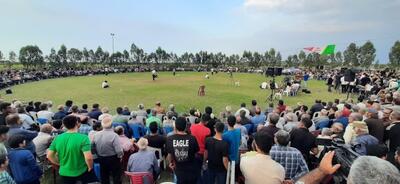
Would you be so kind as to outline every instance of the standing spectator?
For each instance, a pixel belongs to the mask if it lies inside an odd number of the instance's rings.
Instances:
[[[189,114],[189,116],[187,118],[190,124],[194,124],[196,120],[198,117],[195,115],[196,111],[194,108],[190,109]]]
[[[123,108],[122,115],[126,116],[130,116],[131,113],[128,106],[125,105]]]
[[[127,166],[127,171],[130,172],[147,172],[152,173],[154,180],[155,181],[160,173],[160,169],[157,158],[156,157],[154,151],[147,150],[148,144],[148,142],[146,138],[140,138],[137,144],[139,148],[139,152],[132,154],[129,158],[129,160]]]
[[[145,136],[145,137],[148,141],[148,146],[155,148],[158,148],[162,150],[164,156],[165,152],[165,149],[164,149],[166,142],[166,137],[162,136],[158,134],[158,126],[156,122],[153,122],[149,124],[150,134]]]
[[[0,154],[0,183],[5,184],[16,184],[12,177],[11,177],[7,171],[9,166],[9,161],[6,154]]]
[[[269,116],[267,125],[266,126],[261,128],[259,131],[265,131],[270,137],[274,137],[275,133],[279,131],[280,129],[276,126],[280,118],[280,116],[276,113],[271,113]]]
[[[168,137],[167,139],[166,148],[168,155],[168,159],[170,164],[170,168],[174,171],[177,177],[177,184],[196,183],[200,175],[200,166],[196,163],[195,158],[195,154],[199,151],[199,147],[195,137],[191,135],[188,135],[185,131],[187,124],[185,117],[178,117],[175,122],[175,126],[176,130],[175,134]]]
[[[21,127],[21,123],[18,115],[14,114],[11,114],[7,116],[6,121],[7,124],[10,128],[8,134],[8,136],[17,135],[17,134],[22,135],[24,136],[26,143],[26,149],[30,150],[32,153],[32,154],[36,156],[35,146],[32,142],[32,141],[38,134],[37,132],[23,129]]]
[[[216,119],[213,113],[213,111],[212,107],[208,106],[206,107],[205,108],[205,114],[208,114],[209,115],[209,119],[207,120],[207,124],[204,125],[207,127],[208,127],[211,133],[210,137],[215,135],[214,127],[216,123]],[[200,118],[200,115],[199,116]]]
[[[259,107],[257,105],[257,101],[253,99],[251,102],[252,106],[252,108],[250,110],[250,116],[255,116],[256,112],[256,108]]]
[[[287,132],[283,130],[279,130],[275,135],[275,139],[274,139],[276,144],[271,148],[270,153],[271,158],[282,165],[285,169],[285,178],[287,179],[296,180],[307,173],[308,173],[308,169],[307,164],[302,156],[301,152],[295,148],[289,147],[288,145],[290,141],[290,134]]]
[[[113,115],[112,122],[115,123],[127,123],[129,118],[129,116],[127,116],[123,115],[123,108],[121,107],[117,107],[116,110],[117,113],[114,117]]]
[[[92,129],[88,134],[89,139],[92,144],[94,136],[94,135],[102,130],[101,122],[97,121],[93,123],[92,128]]]
[[[278,163],[271,159],[270,155],[269,157],[270,150],[273,144],[273,137],[270,137],[268,133],[263,131],[260,131],[255,134],[254,138],[255,142],[254,146],[256,151],[256,155],[245,155],[241,158],[240,165],[240,169],[242,173],[245,178],[245,184],[280,184],[284,181],[285,177],[285,169]]]
[[[312,158],[310,154],[310,150],[314,155],[318,155],[318,148],[316,142],[316,137],[312,134],[310,133],[308,129],[312,126],[312,121],[307,117],[302,117],[302,118],[297,129],[293,129],[290,134],[291,146],[297,149],[301,152],[309,167],[310,169],[310,163]]]
[[[379,144],[379,140],[373,136],[369,135],[368,130],[367,124],[364,122],[353,122],[353,125],[356,136],[352,143],[351,144],[355,147],[355,151],[361,155],[365,155],[367,154],[367,150],[366,148],[368,145]]]
[[[83,118],[80,123],[80,126],[78,132],[85,135],[88,135],[91,130],[94,130],[91,128],[93,127],[89,125],[89,118],[87,116],[83,116]]]
[[[6,125],[6,118],[10,113],[11,115],[12,111],[11,104],[7,102],[3,102],[1,103],[0,104],[0,112],[1,110],[0,119],[0,125]]]
[[[369,109],[367,114],[367,118],[365,121],[365,122],[367,125],[369,134],[373,136],[378,139],[380,143],[383,143],[384,134],[385,128],[382,120],[380,119],[379,119],[377,110],[376,110],[372,108],[370,109]]]
[[[327,80],[328,90],[328,92],[332,92],[332,91],[331,87],[332,89],[334,82],[334,77],[332,73],[331,76],[330,74]]]
[[[198,165],[201,165],[203,163],[203,159],[205,150],[205,145],[206,137],[210,136],[210,132],[209,128],[206,127],[207,123],[207,122],[210,118],[208,114],[203,114],[202,117],[201,121],[198,123],[191,125],[190,130],[192,135],[195,137],[198,144],[199,150],[195,158],[198,163]]]
[[[64,183],[69,183],[74,184],[79,181],[83,183],[95,182],[97,180],[92,169],[93,169],[93,158],[92,156],[90,142],[87,136],[78,133],[78,129],[79,125],[77,117],[70,115],[63,118],[63,125],[68,131],[60,135],[56,136],[49,148],[48,152],[47,157],[51,163],[55,164],[60,166],[59,173]]]
[[[48,110],[47,104],[44,103],[40,105],[40,110],[41,111],[37,112],[37,118],[40,119],[38,118],[43,119],[47,119],[48,121],[48,122],[52,120],[54,116],[54,113]]]
[[[142,122],[144,121],[142,120],[147,118],[147,113],[144,108],[145,108],[143,104],[139,104],[138,107],[138,111],[136,112],[137,116],[136,118],[144,124],[146,122]]]
[[[101,125],[102,123],[103,130],[95,134],[93,140],[93,145],[99,160],[100,167],[101,181],[102,184],[110,184],[110,173],[112,176],[114,184],[121,184],[121,171],[122,171],[120,159],[123,155],[123,150],[121,145],[119,139],[118,135],[113,131],[112,126],[112,119],[109,117],[107,117],[102,120]]]
[[[129,121],[128,120],[128,124],[137,124],[141,126],[142,127],[144,127],[143,119],[141,120],[136,117],[138,117],[136,113],[137,112],[132,111],[130,114],[131,117]]]
[[[45,160],[46,152],[50,145],[52,140],[51,132],[53,128],[50,124],[45,124],[40,127],[40,131],[37,137],[34,138],[32,142],[34,143],[36,151],[37,156],[41,161]]]
[[[30,151],[25,149],[26,144],[25,136],[18,134],[10,136],[8,141],[10,148],[11,148],[8,155],[9,156],[10,168],[12,174],[16,182],[17,183],[26,184],[24,183],[31,184],[40,184],[40,180],[39,180],[42,175],[42,171],[38,165],[34,156]]]
[[[93,119],[98,120],[99,117],[102,113],[99,108],[99,104],[96,103],[92,105],[92,109],[91,110],[88,114],[89,117]]]
[[[310,77],[311,76],[307,73],[309,72],[305,72],[304,76],[303,74],[304,88],[307,88],[307,83]]]
[[[58,110],[54,115],[54,117],[53,115],[54,120],[62,120],[66,115],[67,117],[67,114],[64,110],[64,106],[60,105],[57,107],[57,111]]]
[[[239,129],[235,129],[234,126],[236,122],[236,118],[233,116],[228,116],[227,120],[228,124],[228,132],[227,130],[224,134],[223,132],[223,140],[227,142],[229,146],[229,152],[228,150],[229,156],[229,160],[231,161],[235,161],[238,165],[239,157],[239,147],[241,143],[241,133]]]
[[[8,127],[4,125],[0,125],[0,155],[4,154],[7,155],[7,150],[4,143],[6,142],[8,138],[7,134],[9,130],[9,127]]]
[[[29,115],[28,114],[23,107],[18,107],[17,110],[19,116],[22,123],[22,128],[27,129],[31,128],[31,125],[35,124],[34,119]]]
[[[210,183],[225,184],[226,180],[226,176],[229,162],[228,155],[229,146],[228,143],[222,140],[222,134],[225,127],[223,123],[219,122],[215,125],[215,131],[216,133],[214,137],[207,137],[205,145],[204,162],[208,164],[209,177],[206,183]]]

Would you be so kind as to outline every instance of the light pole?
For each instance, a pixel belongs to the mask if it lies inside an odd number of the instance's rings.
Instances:
[[[112,54],[114,54],[114,38],[115,34],[114,33],[110,33],[110,34],[112,38]]]

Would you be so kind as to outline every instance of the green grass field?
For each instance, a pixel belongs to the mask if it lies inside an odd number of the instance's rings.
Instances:
[[[170,104],[174,104],[179,112],[187,112],[192,107],[203,110],[205,106],[210,105],[217,113],[224,110],[226,105],[231,105],[233,109],[237,109],[242,102],[244,102],[249,105],[252,99],[256,99],[264,109],[267,105],[266,98],[270,94],[270,90],[261,90],[258,85],[267,79],[259,74],[234,73],[234,81],[240,81],[240,87],[235,87],[227,73],[219,73],[210,77],[210,79],[204,79],[205,73],[195,72],[178,72],[175,77],[169,72],[161,72],[157,80],[152,82],[151,73],[132,73],[90,76],[64,78],[47,80],[36,82],[32,82],[12,87],[13,91],[13,95],[5,95],[4,90],[0,91],[3,99],[9,101],[16,99],[24,102],[33,101],[53,101],[54,110],[58,104],[62,104],[69,99],[73,100],[75,104],[80,106],[84,103],[90,104],[98,103],[102,106],[107,106],[114,112],[116,107],[126,105],[135,110],[138,103],[144,103],[147,108],[153,107],[156,101],[161,101],[162,105],[166,107]],[[315,99],[321,99],[324,101],[332,101],[336,98],[344,98],[345,96],[334,93],[328,93],[327,88],[323,81],[312,80],[308,82],[308,88],[313,92],[309,94],[300,93],[297,97],[283,97],[286,104],[293,105],[299,102],[311,105]],[[202,97],[197,96],[197,90],[202,83],[206,86],[206,96]],[[107,89],[101,89],[101,82],[104,80],[108,80],[111,87]],[[282,78],[278,77],[276,82],[281,82]]]

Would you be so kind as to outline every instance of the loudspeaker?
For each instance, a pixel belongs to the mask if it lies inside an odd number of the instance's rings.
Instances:
[[[355,73],[352,69],[348,69],[345,71],[344,80],[347,82],[353,82],[355,79]]]
[[[275,68],[269,67],[266,72],[266,75],[269,76],[278,76],[282,75],[283,68]]]

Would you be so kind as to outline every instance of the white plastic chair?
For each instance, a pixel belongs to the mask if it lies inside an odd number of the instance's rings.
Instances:
[[[156,148],[148,146],[147,149],[151,151],[154,151],[157,155],[158,153],[158,163],[160,167],[162,161],[163,162],[164,162],[163,166],[165,171],[166,169],[166,161],[162,154],[162,152],[160,148]]]

